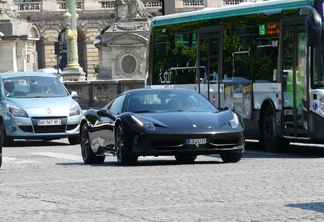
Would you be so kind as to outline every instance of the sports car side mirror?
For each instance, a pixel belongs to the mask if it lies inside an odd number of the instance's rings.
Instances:
[[[98,116],[105,117],[107,117],[114,120],[115,118],[116,117],[112,114],[106,109],[102,109],[98,111],[97,112]]]
[[[234,112],[235,112],[235,108],[233,107],[226,107],[228,106],[225,107],[221,110],[230,110]]]

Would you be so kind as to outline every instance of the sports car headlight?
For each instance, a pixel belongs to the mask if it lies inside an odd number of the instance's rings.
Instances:
[[[233,114],[233,119],[229,121],[229,125],[233,128],[238,128],[239,124],[239,120],[237,115],[235,114]]]
[[[76,101],[75,104],[74,102],[70,108],[69,116],[74,116],[81,115],[82,112],[80,107],[78,103]]]
[[[136,117],[132,115],[131,117],[136,121],[134,122],[136,122],[141,126],[148,130],[155,130],[155,127],[153,123],[149,122],[144,122],[139,119]]]
[[[7,111],[13,115],[15,117],[28,117],[27,113],[22,109],[21,108],[11,104],[8,104],[7,107]]]
[[[155,127],[153,123],[149,122],[144,122],[143,125],[144,128],[148,130],[155,130]]]

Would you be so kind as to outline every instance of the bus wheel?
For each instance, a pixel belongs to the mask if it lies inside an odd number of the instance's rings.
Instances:
[[[261,142],[264,147],[265,147],[266,151],[275,153],[276,152],[280,152],[282,144],[280,144],[280,139],[275,135],[277,134],[275,121],[275,117],[274,110],[269,106],[267,106],[264,112],[264,113],[261,124],[261,133],[260,131],[261,137]]]

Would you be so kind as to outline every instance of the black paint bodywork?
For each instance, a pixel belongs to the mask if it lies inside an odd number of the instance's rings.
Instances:
[[[128,151],[139,156],[143,156],[178,155],[178,154],[195,155],[231,153],[243,153],[245,145],[243,133],[244,127],[243,122],[240,116],[231,110],[218,111],[215,107],[216,112],[196,112],[181,110],[172,110],[165,112],[123,112],[117,115],[113,115],[108,109],[112,101],[100,110],[90,109],[85,112],[83,117],[82,124],[87,124],[88,128],[91,148],[95,154],[100,155],[114,154],[115,138],[115,133],[118,125],[122,125],[127,139],[132,145]],[[199,139],[206,138],[206,144],[186,144],[187,139]],[[149,122],[154,124],[156,130],[149,130],[140,125],[137,120],[144,122]],[[129,96],[133,93],[143,90],[151,90],[149,89],[138,89],[125,92],[124,103],[126,104]],[[229,122],[236,115],[240,123],[237,128],[232,128]]]

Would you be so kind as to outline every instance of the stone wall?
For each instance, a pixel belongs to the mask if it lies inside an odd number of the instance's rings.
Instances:
[[[93,81],[73,82],[75,81],[64,82],[64,86],[65,85],[69,92],[74,91],[78,93],[79,97],[76,99],[79,103],[82,109],[86,110],[90,108],[100,108],[107,104],[107,103],[117,95],[123,92],[131,89],[142,88],[145,86],[144,80],[103,80],[101,81]]]

